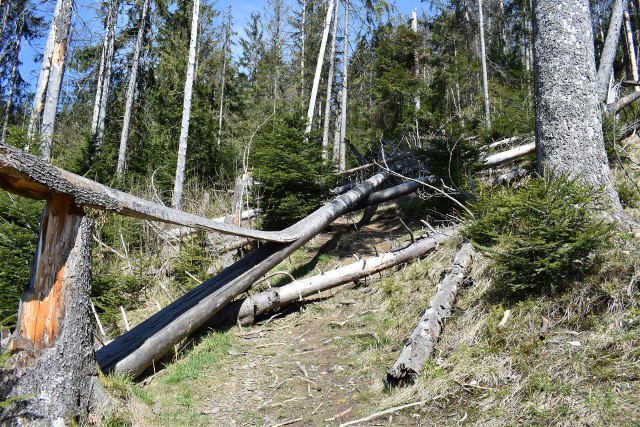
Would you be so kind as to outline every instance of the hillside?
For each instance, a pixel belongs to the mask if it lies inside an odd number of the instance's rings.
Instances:
[[[539,295],[511,301],[492,292],[492,270],[486,257],[478,259],[457,303],[455,314],[447,323],[443,338],[415,385],[386,391],[382,381],[444,272],[450,265],[457,245],[449,242],[427,257],[359,283],[328,292],[261,320],[254,326],[207,332],[186,344],[173,361],[135,384],[116,378],[105,378],[108,389],[120,397],[118,414],[103,419],[104,425],[176,426],[199,425],[339,425],[389,408],[423,402],[359,425],[632,425],[640,422],[640,319],[636,306],[638,293],[628,296],[638,249],[635,239],[620,236],[599,256],[598,269],[559,295]],[[374,246],[379,251],[408,244],[411,238],[400,222],[402,211],[394,204],[380,208],[370,222],[359,224],[360,216],[345,218],[297,252],[282,268],[298,276],[297,271],[312,275],[352,261],[353,255],[375,256]],[[424,233],[421,222],[404,218],[417,235]],[[542,318],[549,321],[548,331],[541,332]],[[500,327],[506,309],[511,315]]]

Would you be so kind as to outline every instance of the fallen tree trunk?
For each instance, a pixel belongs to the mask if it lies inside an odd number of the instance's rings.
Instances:
[[[389,176],[385,173],[378,173],[356,188],[333,200],[310,215],[287,229],[302,236],[297,240],[288,244],[269,242],[249,254],[217,275],[203,283],[190,292],[97,351],[96,358],[102,371],[126,374],[136,377],[162,357],[183,339],[192,333],[234,298],[247,290],[260,278],[336,219],[366,197]]]
[[[462,283],[473,258],[473,249],[471,244],[465,243],[456,255],[450,271],[438,285],[436,293],[429,303],[429,307],[421,318],[418,324],[406,342],[402,351],[392,368],[388,371],[385,381],[386,386],[393,386],[403,383],[412,383],[419,374],[427,359],[433,352],[443,330],[446,318],[450,316],[456,297],[458,288]]]
[[[496,167],[505,163],[519,159],[531,153],[535,153],[536,143],[532,142],[521,146],[515,147],[509,150],[494,154],[486,157],[483,167],[486,168]]]
[[[194,233],[199,230],[190,227],[183,226],[163,231],[159,233],[162,238],[166,240],[169,239],[179,239],[185,237]],[[240,218],[243,220],[257,217],[257,216],[261,209],[250,209],[252,210],[242,211]],[[211,221],[223,223],[230,217],[224,216],[211,219]]]
[[[221,310],[215,318],[216,323],[207,323],[208,326],[239,323],[243,325],[252,324],[259,315],[280,308],[321,292],[347,283],[367,277],[378,272],[423,256],[435,249],[442,243],[456,235],[456,230],[450,227],[431,237],[418,240],[404,248],[359,261],[312,277],[298,280],[278,288],[272,288],[247,298],[235,301]]]

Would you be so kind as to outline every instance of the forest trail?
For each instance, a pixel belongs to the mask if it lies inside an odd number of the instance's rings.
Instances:
[[[236,327],[206,336],[175,363],[151,379],[141,392],[147,404],[142,408],[131,408],[136,425],[217,425],[285,425],[335,425],[372,413],[385,396],[382,378],[397,356],[404,336],[411,332],[393,319],[387,311],[389,294],[379,276],[356,284],[350,284],[328,291],[250,327]],[[396,215],[399,211],[394,205],[379,210],[372,222],[360,225],[363,215],[345,216],[328,231],[314,239],[279,268],[288,269],[297,278],[305,274],[311,275],[353,262],[355,253],[358,257],[369,257],[411,243],[410,234]],[[424,425],[423,414],[418,409],[392,417],[394,425]],[[412,223],[405,218],[404,222],[415,232],[423,226],[417,221]],[[390,418],[386,416],[369,425],[387,425]]]

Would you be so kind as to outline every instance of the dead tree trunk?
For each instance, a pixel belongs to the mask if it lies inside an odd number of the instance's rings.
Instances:
[[[385,381],[385,385],[392,386],[402,383],[412,383],[419,374],[427,359],[433,352],[445,325],[446,318],[450,317],[456,297],[458,289],[462,284],[467,271],[471,264],[473,253],[472,244],[465,243],[456,256],[450,271],[438,285],[435,296],[431,300],[428,308],[421,318],[418,324],[406,342],[402,351],[392,368],[388,371]]]
[[[318,55],[316,67],[312,89],[309,104],[307,115],[307,121],[305,131],[305,137],[306,139],[311,131],[313,122],[314,112],[317,95],[319,87],[326,46],[331,25],[331,19],[333,10],[334,0],[329,0],[326,13],[320,49]]]
[[[431,237],[422,239],[402,249],[359,261],[355,263],[308,278],[298,280],[278,288],[273,288],[241,300],[235,301],[222,309],[214,319],[222,324],[235,324],[250,325],[260,315],[291,304],[302,299],[350,282],[365,278],[381,271],[425,255],[435,249],[438,245],[455,236],[455,229],[447,229]]]
[[[633,33],[630,16],[627,8],[624,12],[625,37],[631,77],[634,81],[638,81],[640,79],[638,71],[638,67]],[[640,91],[640,86],[635,86],[634,89],[636,92]]]
[[[24,29],[25,23],[24,18],[16,31],[14,53],[11,72],[9,80],[9,84],[2,128],[0,135],[0,142],[4,143],[10,114],[13,107],[13,100],[14,88],[16,83],[19,60],[19,54],[21,45],[22,35]]]
[[[349,29],[349,0],[345,0],[345,19],[344,24],[343,53],[342,88],[342,98],[340,111],[341,113],[340,128],[340,148],[339,171],[342,172],[346,169],[346,140],[347,120],[348,98],[348,51]]]
[[[328,157],[329,135],[331,119],[331,103],[333,90],[333,86],[335,62],[338,26],[339,10],[340,1],[337,1],[335,5],[335,11],[332,35],[332,42],[329,65],[325,106],[323,129],[322,152],[322,158],[326,160]]]
[[[125,109],[118,156],[117,169],[117,177],[121,180],[125,170],[128,136],[136,84],[141,50],[146,26],[146,23],[150,0],[144,0],[136,41],[127,91]]]
[[[179,342],[193,332],[234,298],[251,287],[253,283],[277,265],[333,221],[366,197],[387,178],[387,173],[379,173],[344,195],[340,196],[289,228],[288,232],[301,235],[299,239],[287,244],[267,243],[205,282],[155,315],[135,327],[98,351],[96,356],[101,369],[106,372],[112,371],[137,376],[168,352]]]
[[[613,64],[615,57],[623,19],[623,13],[626,8],[626,0],[615,0],[607,34],[596,76],[598,100],[601,102],[605,102],[607,95],[610,77],[613,71]]]
[[[72,10],[73,10],[73,0],[63,0],[59,15],[54,16],[54,21],[52,25],[56,27],[48,81],[42,114],[42,122],[40,130],[41,136],[41,157],[46,160],[50,161],[53,141],[53,135],[55,124],[59,99],[64,73],[68,36],[70,31]]]
[[[119,0],[111,0],[105,26],[105,34],[103,42],[103,48],[99,66],[95,100],[94,105],[91,133],[94,139],[96,152],[100,151],[103,141],[108,97],[109,93],[112,63],[114,52],[115,34],[119,5]]]
[[[491,125],[490,116],[490,108],[488,88],[488,76],[486,60],[485,38],[484,35],[484,25],[483,4],[482,0],[478,0],[479,14],[480,43],[481,47],[482,78],[483,80],[483,91],[485,111],[485,126],[489,129]]]
[[[194,0],[193,5],[189,55],[185,85],[182,119],[177,163],[174,188],[171,206],[179,210],[181,206],[186,160],[187,144],[190,120],[191,112],[193,83],[196,60],[196,51],[200,0]]]
[[[84,217],[82,209],[73,203],[72,199],[63,195],[55,195],[47,202],[41,221],[41,231],[32,268],[29,288],[22,297],[18,315],[18,325],[9,345],[13,355],[15,380],[11,390],[4,398],[24,396],[6,407],[0,420],[3,425],[63,425],[86,417],[91,405],[93,388],[97,386],[92,331],[90,320],[91,244],[92,220]]]
[[[227,18],[225,26],[225,38],[223,50],[223,63],[221,81],[221,91],[219,113],[219,117],[217,139],[217,146],[220,147],[221,143],[224,105],[224,101],[226,81],[226,74],[227,62],[228,50],[231,28],[231,10],[230,7],[227,13]]]

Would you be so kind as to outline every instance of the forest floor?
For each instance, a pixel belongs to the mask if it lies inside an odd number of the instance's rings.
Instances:
[[[629,281],[637,272],[629,259],[638,261],[640,244],[623,236],[612,245],[591,281],[576,284],[562,296],[534,296],[511,301],[491,293],[491,265],[480,257],[470,274],[472,278],[461,290],[456,312],[448,322],[437,351],[413,386],[386,391],[382,381],[450,263],[460,241],[450,241],[427,257],[360,282],[326,292],[250,327],[238,327],[206,333],[188,344],[173,361],[135,384],[123,379],[109,378],[105,382],[112,393],[122,398],[119,414],[105,419],[105,424],[147,426],[336,426],[390,408],[413,403],[417,405],[358,424],[366,426],[456,425],[640,425],[640,313],[637,296],[627,296]],[[410,243],[410,235],[398,216],[408,210],[391,203],[376,211],[343,218],[279,266],[299,278],[354,262],[354,256],[367,257]],[[429,233],[417,218],[401,217],[416,236]],[[550,321],[549,331],[540,335],[542,317]],[[504,326],[498,326],[508,308],[511,315]]]

